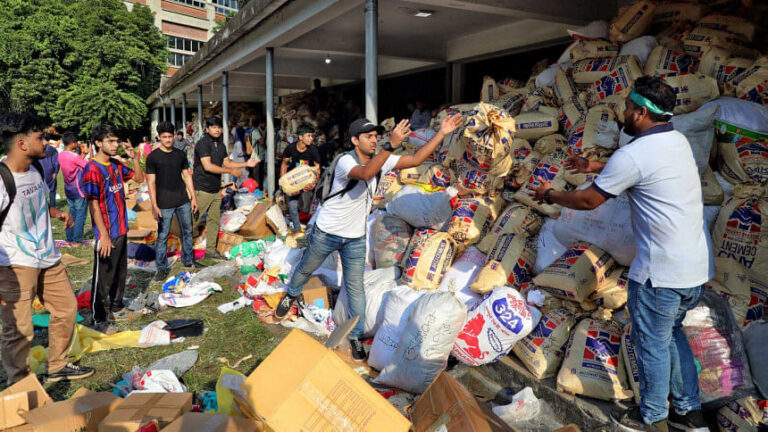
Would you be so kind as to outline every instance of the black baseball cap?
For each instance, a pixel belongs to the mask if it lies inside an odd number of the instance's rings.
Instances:
[[[360,118],[351,123],[349,130],[349,134],[350,138],[359,136],[361,134],[370,132],[375,130],[379,134],[383,134],[385,130],[383,126],[376,125],[369,120],[365,118]]]

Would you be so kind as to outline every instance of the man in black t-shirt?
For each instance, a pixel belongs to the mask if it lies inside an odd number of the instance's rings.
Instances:
[[[194,261],[192,227],[192,213],[197,212],[198,204],[195,194],[186,153],[173,146],[174,140],[174,125],[169,122],[162,122],[157,125],[157,130],[160,142],[158,149],[150,153],[146,161],[146,169],[153,216],[158,222],[158,237],[155,245],[157,272],[155,281],[164,281],[169,273],[167,257],[167,241],[171,227],[172,219],[175,214],[181,228],[182,252],[182,260],[185,267],[199,268],[203,266]]]
[[[246,162],[233,162],[227,156],[227,151],[222,139],[222,120],[218,116],[206,119],[205,134],[195,146],[193,179],[195,194],[198,204],[198,209],[193,222],[193,226],[198,227],[203,215],[207,214],[206,223],[206,258],[225,259],[216,250],[219,226],[221,199],[221,175],[226,173],[232,175],[236,178],[241,174],[240,169],[245,167],[252,168],[261,161],[251,159]]]
[[[283,154],[283,160],[281,168],[281,177],[291,170],[301,165],[312,165],[318,172],[318,179],[321,159],[317,147],[312,145],[314,138],[314,131],[312,127],[302,124],[297,128],[298,142],[287,146]],[[317,182],[295,195],[288,197],[288,203],[292,226],[292,231],[297,232],[302,230],[299,218],[299,210],[307,214],[310,211],[314,194],[313,191]]]

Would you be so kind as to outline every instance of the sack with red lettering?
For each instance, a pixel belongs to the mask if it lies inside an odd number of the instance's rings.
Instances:
[[[541,317],[540,313],[534,306],[529,306],[521,294],[511,287],[506,286],[495,289],[470,310],[462,328],[453,346],[452,354],[466,365],[477,366],[494,362],[507,355],[515,344],[530,333]]]
[[[564,308],[552,308],[544,314],[539,322],[534,328],[531,333],[514,345],[513,351],[527,369],[539,379],[551,377],[556,375],[563,359],[567,343],[572,329],[576,321],[575,315]]]

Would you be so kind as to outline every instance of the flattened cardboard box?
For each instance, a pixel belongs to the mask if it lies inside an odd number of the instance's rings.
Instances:
[[[124,400],[109,392],[97,392],[77,398],[53,403],[30,411],[21,415],[29,424],[34,432],[66,432],[97,431],[99,422],[104,418]]]
[[[24,411],[28,411],[54,402],[53,401],[39,382],[34,374],[31,374],[11,386],[0,392],[0,421],[0,429],[21,425],[26,422],[19,414],[19,410]]]
[[[323,284],[322,280],[316,276],[312,276],[305,285],[302,293],[305,303],[316,306],[323,309],[332,309],[331,301],[332,297],[331,289]]]
[[[98,428],[99,432],[135,432],[140,426],[156,419],[161,427],[173,421],[192,408],[192,393],[134,393],[129,396],[112,412],[101,421]]]
[[[272,204],[268,202],[259,202],[256,205],[248,216],[246,220],[237,233],[245,237],[249,237],[264,238],[275,234],[274,232],[267,223],[267,218],[266,214]]]
[[[409,431],[410,422],[332,351],[357,323],[357,318],[345,322],[333,332],[324,346],[300,330],[293,330],[257,368],[246,380],[243,385],[246,395],[246,401],[265,422],[268,430],[278,432],[347,430],[381,432]]]
[[[202,413],[188,412],[183,415],[162,430],[162,432],[259,432],[264,430],[263,423],[253,420],[237,417]]]

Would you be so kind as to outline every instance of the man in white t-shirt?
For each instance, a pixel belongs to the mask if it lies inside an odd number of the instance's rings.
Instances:
[[[61,220],[68,229],[74,224],[70,214],[48,206],[49,190],[40,173],[38,161],[46,156],[46,144],[42,136],[43,125],[37,117],[24,114],[7,114],[0,117],[0,131],[3,145],[9,154],[0,167],[3,177],[0,183],[0,314],[2,321],[2,335],[1,339],[2,361],[9,386],[30,374],[29,357],[31,344],[34,334],[31,311],[33,299],[36,295],[51,315],[49,327],[49,353],[46,382],[70,381],[85,378],[94,374],[93,369],[68,363],[67,356],[74,329],[77,303],[59,252],[54,245],[51,223],[51,217]]]
[[[701,183],[692,150],[685,136],[675,130],[669,121],[676,101],[676,94],[662,79],[655,77],[640,77],[626,101],[624,131],[634,138],[625,146],[616,151],[606,163],[594,162],[581,157],[572,158],[566,164],[566,168],[582,173],[601,173],[590,188],[571,192],[555,191],[549,182],[539,178],[542,184],[532,193],[539,202],[553,203],[577,210],[590,210],[626,191],[630,202],[633,228],[638,243],[637,252],[629,270],[628,307],[632,324],[631,339],[637,352],[641,400],[638,409],[614,413],[613,419],[625,430],[668,431],[668,425],[687,431],[708,431],[700,407],[697,370],[689,344],[681,329],[686,312],[696,306],[703,293],[703,285],[715,275],[711,239],[704,222]],[[671,391],[673,411],[668,406]]]
[[[377,173],[419,166],[432,154],[445,137],[462,124],[463,118],[458,114],[444,120],[438,133],[414,154],[398,156],[391,154],[410,132],[409,121],[403,120],[394,128],[390,141],[384,143],[380,151],[376,153],[379,135],[384,129],[365,119],[353,121],[349,130],[353,151],[339,158],[335,169],[332,187],[326,200],[318,211],[314,227],[308,231],[308,246],[288,285],[288,292],[282,299],[275,311],[275,318],[283,319],[287,316],[293,303],[301,294],[303,287],[312,274],[332,252],[339,250],[343,269],[344,288],[347,292],[351,317],[359,316],[359,321],[349,335],[353,359],[363,361],[366,355],[361,341],[365,316],[365,295],[363,287],[363,276],[365,264],[366,232],[366,220],[371,210],[373,197],[377,188]]]

